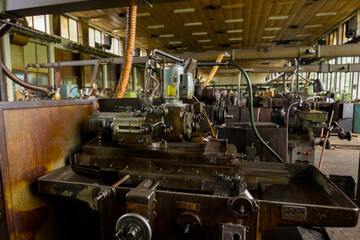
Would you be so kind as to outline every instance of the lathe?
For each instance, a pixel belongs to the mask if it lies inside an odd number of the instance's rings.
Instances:
[[[328,179],[312,165],[300,164],[285,164],[281,162],[249,161],[237,152],[235,145],[229,144],[226,139],[218,139],[213,136],[207,136],[200,127],[200,120],[208,117],[203,107],[202,99],[207,98],[205,90],[195,92],[196,86],[196,68],[205,64],[199,64],[193,59],[183,60],[157,50],[152,52],[147,63],[147,81],[142,99],[99,99],[99,111],[92,114],[89,121],[90,129],[98,135],[93,140],[82,146],[81,152],[75,154],[68,165],[39,178],[38,185],[40,193],[86,202],[92,211],[98,212],[100,221],[97,227],[101,230],[101,239],[126,239],[130,240],[157,239],[267,239],[268,233],[284,226],[356,226],[358,218],[358,207]],[[170,59],[176,62],[163,70],[163,81],[157,80],[153,75],[158,57]],[[250,124],[258,142],[276,159],[282,161],[281,157],[261,138],[251,117]],[[248,80],[250,117],[252,114],[252,103],[251,84],[246,73],[240,67],[236,66]]]

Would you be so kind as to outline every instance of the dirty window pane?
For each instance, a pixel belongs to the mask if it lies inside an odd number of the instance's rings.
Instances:
[[[45,15],[41,15],[39,16],[33,16],[33,24],[34,28],[40,31],[45,32]]]
[[[50,15],[45,15],[46,27],[46,33],[51,34],[50,29]]]
[[[97,30],[95,30],[95,42],[100,43],[102,43],[101,38],[101,32]]]
[[[69,21],[70,38],[68,38],[72,41],[73,41],[77,42],[78,40],[78,30],[77,21],[73,19],[70,18]]]
[[[28,24],[28,26],[33,28],[33,17],[29,16],[31,17],[26,17]]]
[[[120,55],[119,48],[119,40],[115,38],[113,44],[113,48],[114,52],[113,53],[117,55]]]
[[[38,73],[37,76],[37,82],[36,84],[43,86],[48,86],[49,84],[49,78],[48,74],[40,73]]]
[[[95,47],[95,33],[93,28],[89,28],[89,46],[94,47]]]
[[[68,39],[69,37],[68,21],[68,18],[64,17],[65,16],[60,16],[60,23],[61,33],[61,37]]]

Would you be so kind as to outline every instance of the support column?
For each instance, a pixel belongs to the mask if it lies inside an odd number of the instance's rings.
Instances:
[[[55,44],[53,43],[49,43],[48,46],[48,62],[52,63],[55,62]],[[49,68],[49,78],[50,86],[56,87],[55,86],[55,69],[53,68]],[[52,15],[48,16],[45,17],[49,17],[49,21],[50,33],[53,34],[54,34],[53,27],[53,19]]]
[[[135,91],[137,90],[138,83],[137,70],[137,69],[136,67],[133,67],[133,77],[132,81],[133,79],[132,90]]]
[[[50,43],[48,46],[48,61],[51,62],[55,62],[55,45],[54,43]],[[53,68],[49,68],[49,78],[50,86],[56,87],[55,86],[55,69]]]
[[[103,88],[108,88],[108,68],[106,64],[104,65],[102,65],[102,71],[103,75],[102,73],[103,79],[102,78],[103,83]]]
[[[7,34],[1,38],[1,55],[2,63],[6,66],[11,70],[11,52],[10,47],[11,49],[10,42],[10,38],[9,34]],[[14,93],[13,82],[8,78],[4,76],[3,78],[1,94],[1,101],[14,101]]]

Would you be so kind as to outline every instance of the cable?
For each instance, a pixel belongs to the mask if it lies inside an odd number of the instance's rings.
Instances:
[[[248,75],[243,68],[238,65],[233,63],[226,62],[224,63],[198,63],[197,66],[231,66],[239,70],[244,78],[245,78],[247,84],[247,88],[249,97],[249,104],[250,120],[250,124],[253,131],[256,137],[259,141],[279,162],[284,163],[283,159],[264,141],[258,132],[255,123],[254,119],[253,102],[253,98],[252,87],[250,79]]]
[[[213,137],[216,137],[216,134],[213,128],[212,124],[209,119],[205,110],[203,110],[204,115],[206,118],[211,130]]]

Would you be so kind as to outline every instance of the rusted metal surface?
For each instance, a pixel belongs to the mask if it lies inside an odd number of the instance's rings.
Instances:
[[[219,127],[218,132],[218,138],[228,139],[229,143],[234,144],[237,148],[238,153],[245,153],[249,156],[248,149],[252,147],[256,153],[256,156],[259,156],[259,160],[263,161],[278,162],[259,142],[256,138],[250,127],[248,123],[232,123],[227,126],[223,126]],[[287,129],[283,127],[279,127],[275,124],[262,122],[256,124],[257,128],[259,132],[263,138],[269,145],[272,148],[285,160],[287,154],[286,143],[286,133]]]
[[[214,189],[222,187],[224,193],[231,185],[221,183],[216,186],[215,182],[221,182],[210,175],[202,178],[202,183],[196,184],[195,176],[188,174],[182,179],[170,178],[176,174],[155,174],[148,170],[148,174],[127,172],[130,176],[123,184],[116,188],[115,194],[112,198],[102,201],[96,206],[100,212],[102,231],[102,239],[113,239],[115,222],[118,218],[128,211],[145,214],[155,214],[151,224],[153,231],[153,239],[184,239],[183,233],[176,222],[183,213],[196,215],[201,221],[201,229],[193,236],[187,236],[186,239],[213,239],[218,239],[221,225],[225,223],[240,224],[247,227],[246,239],[259,239],[262,231],[273,231],[275,226],[355,226],[358,218],[358,208],[333,184],[313,166],[309,165],[294,164],[286,166],[290,175],[288,182],[274,183],[270,178],[266,179],[262,178],[261,174],[251,173],[258,178],[259,188],[250,190],[255,200],[254,211],[246,215],[235,215],[230,203],[239,197],[228,195],[218,195]],[[70,167],[66,167],[39,179],[40,192],[48,194],[54,194],[60,196],[67,196],[73,199],[87,201],[91,206],[97,191],[100,187],[106,187],[106,178],[96,178],[76,173]],[[160,182],[155,189],[150,188],[157,178]],[[139,187],[147,193],[143,196],[153,196],[150,198],[142,198],[143,193],[138,191]],[[256,165],[249,168],[248,172],[260,166]],[[262,171],[266,172],[270,168],[266,166]],[[84,192],[88,192],[88,197],[84,198]],[[247,178],[246,182],[252,182],[251,178]],[[130,194],[135,189],[137,194]],[[185,174],[179,172],[178,177]],[[204,189],[200,184],[207,185]],[[146,201],[153,198],[151,202]],[[190,190],[189,186],[194,186]],[[135,195],[135,198],[129,196]]]
[[[24,102],[0,103],[1,168],[2,192],[5,210],[0,222],[6,222],[8,234],[1,228],[0,239],[57,239],[53,231],[56,226],[52,223],[57,212],[48,200],[36,192],[36,184],[37,178],[58,168],[65,166],[67,157],[77,149],[84,141],[87,134],[89,116],[96,110],[95,102],[91,101],[43,101],[39,102]]]

